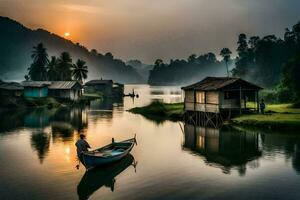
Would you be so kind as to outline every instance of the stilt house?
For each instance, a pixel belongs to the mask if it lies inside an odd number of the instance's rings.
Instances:
[[[227,112],[237,112],[241,113],[244,111],[248,111],[251,109],[258,111],[259,107],[259,92],[262,88],[254,84],[239,78],[219,77],[207,77],[199,82],[182,88],[184,91],[185,96],[184,103],[185,111],[188,112],[220,113]],[[251,104],[248,102],[252,102]]]

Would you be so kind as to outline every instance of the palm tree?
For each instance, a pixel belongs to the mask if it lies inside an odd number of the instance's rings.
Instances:
[[[31,57],[33,60],[33,62],[29,68],[29,72],[28,74],[31,80],[40,81],[46,80],[47,70],[46,71],[46,66],[48,63],[49,62],[48,57],[47,50],[44,46],[43,43],[39,43],[38,45],[33,47],[33,49]]]
[[[58,69],[57,71],[58,65],[58,59],[54,56],[52,56],[50,62],[48,63],[47,70],[47,74],[48,80],[53,81],[58,80],[59,78]]]
[[[73,64],[72,71],[72,75],[74,79],[78,81],[82,84],[83,84],[83,80],[87,78],[88,68],[86,65],[86,62],[82,60],[78,59],[76,63],[77,64]]]
[[[225,62],[227,71],[227,75],[229,78],[228,60],[229,62],[232,53],[229,48],[223,48],[220,53],[220,54],[223,58]]]
[[[58,60],[57,71],[59,75],[59,79],[63,81],[70,80],[72,79],[72,70],[71,72],[72,64],[72,59],[69,53],[67,52],[62,52]]]

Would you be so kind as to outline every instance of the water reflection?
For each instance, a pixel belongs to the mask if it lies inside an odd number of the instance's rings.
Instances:
[[[37,133],[33,133],[31,136],[31,146],[34,151],[36,151],[41,164],[42,164],[44,159],[48,153],[49,152],[50,142],[50,134],[43,132],[39,132]]]
[[[281,134],[276,133],[274,134],[261,134],[264,155],[268,157],[275,157],[276,154],[280,154],[284,155],[286,163],[292,163],[292,166],[297,173],[300,174],[300,138],[298,134],[286,132],[287,133]]]
[[[268,133],[264,130],[249,131],[244,129],[241,131],[224,128],[220,130],[200,127],[186,126],[181,128],[177,123],[167,121],[159,125],[139,115],[135,115],[125,111],[132,107],[148,105],[154,99],[160,99],[166,102],[181,102],[180,89],[164,88],[144,86],[126,86],[125,90],[131,92],[133,88],[141,97],[137,99],[124,98],[124,102],[102,101],[91,102],[91,106],[54,109],[38,109],[11,111],[0,114],[0,168],[0,193],[1,199],[75,199],[79,198],[104,199],[251,199],[299,199],[300,169],[300,136],[296,133]],[[131,152],[140,163],[137,174],[131,173],[130,160],[116,166],[85,174],[85,168],[76,169],[76,149],[74,145],[80,132],[85,133],[89,142],[93,148],[103,146],[111,142],[112,137],[121,140],[131,137],[136,132],[140,144]]]
[[[77,193],[80,200],[84,200],[89,198],[94,192],[98,190],[102,187],[104,186],[110,188],[112,192],[114,191],[114,187],[116,182],[116,176],[117,176],[130,166],[133,165],[135,169],[136,167],[136,163],[133,156],[130,154],[126,156],[126,157],[119,161],[111,165],[102,167],[101,168],[97,168],[86,172],[79,183],[77,187]]]
[[[190,150],[195,153],[203,157],[208,165],[220,167],[225,174],[229,174],[232,168],[236,168],[241,176],[245,174],[247,169],[246,164],[251,161],[256,160],[263,155],[259,147],[259,138],[257,133],[251,133],[239,132],[230,130],[226,130],[204,127],[200,127],[188,124],[185,124],[184,128],[185,136],[185,140],[183,147]],[[252,167],[258,167],[258,164],[252,164]]]

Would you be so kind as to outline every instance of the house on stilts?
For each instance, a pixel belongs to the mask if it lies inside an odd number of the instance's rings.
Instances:
[[[254,84],[239,78],[223,77],[207,77],[201,81],[191,85],[182,88],[184,91],[184,103],[185,119],[194,123],[205,126],[210,125],[216,127],[222,124],[224,118],[231,118],[232,114],[240,113],[238,114],[250,112],[251,110],[257,112],[259,111],[259,92],[262,88]]]

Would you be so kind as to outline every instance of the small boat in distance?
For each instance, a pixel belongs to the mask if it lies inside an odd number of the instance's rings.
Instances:
[[[137,145],[136,138],[136,134],[135,137],[130,139],[119,142],[115,142],[113,137],[112,139],[112,143],[103,147],[90,151],[84,152],[82,155],[82,162],[84,166],[85,166],[87,170],[100,166],[107,165],[117,161],[121,159],[130,153],[130,152],[136,143]]]

